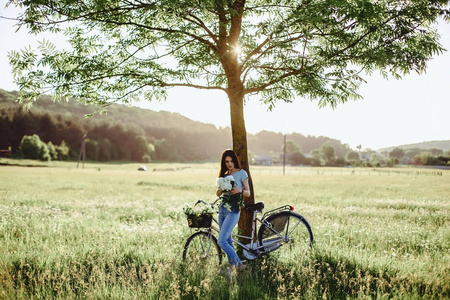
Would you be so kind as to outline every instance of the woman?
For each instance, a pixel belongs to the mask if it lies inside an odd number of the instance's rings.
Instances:
[[[231,234],[233,229],[238,223],[240,215],[240,208],[232,208],[229,211],[222,202],[219,208],[219,220],[220,232],[218,240],[218,244],[224,251],[227,254],[230,265],[238,268],[242,268],[244,267],[241,261],[237,255],[232,242]],[[224,177],[232,175],[234,179],[234,186],[228,193],[231,195],[241,194],[246,197],[250,197],[250,192],[248,180],[248,175],[246,171],[242,169],[238,158],[236,154],[233,150],[225,150],[222,155],[219,177]],[[218,187],[216,194],[220,197],[224,192],[221,187]]]

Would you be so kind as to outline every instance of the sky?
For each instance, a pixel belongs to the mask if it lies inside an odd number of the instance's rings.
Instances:
[[[450,140],[450,42],[450,24],[440,22],[437,29],[441,36],[440,42],[448,51],[431,59],[425,74],[411,73],[398,80],[391,77],[387,80],[376,74],[364,77],[367,82],[362,84],[358,92],[364,98],[340,104],[334,109],[328,107],[319,108],[318,103],[302,98],[296,98],[293,103],[278,102],[272,111],[258,101],[258,96],[251,97],[245,105],[244,112],[247,132],[254,134],[264,130],[287,134],[298,133],[308,136],[326,136],[338,140],[354,149],[359,145],[364,149],[369,148],[375,150],[382,148],[429,141]],[[152,110],[174,112],[200,122],[212,124],[219,128],[230,126],[230,115],[228,99],[225,93],[185,88],[174,88],[169,91],[167,100],[163,102],[141,101],[133,105]],[[0,46],[0,88],[9,91],[19,90],[14,83],[8,59],[8,52],[30,46],[36,50],[39,40],[48,39],[57,44],[62,40],[48,34],[38,36],[30,35],[25,27],[16,32],[15,22],[6,18],[17,16],[19,10],[13,7],[4,8],[4,4],[0,4]]]

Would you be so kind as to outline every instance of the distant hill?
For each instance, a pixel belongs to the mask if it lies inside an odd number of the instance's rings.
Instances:
[[[22,111],[22,106],[14,101],[18,96],[17,92],[8,92],[0,89],[0,111],[5,128],[9,126],[9,133],[13,136],[5,137],[6,133],[0,133],[0,148],[11,147],[15,152],[23,135],[38,134],[44,142],[50,141],[54,144],[58,144],[65,140],[73,150],[73,156],[77,156],[83,133],[87,133],[88,139],[98,142],[105,138],[119,148],[128,142],[127,147],[133,147],[133,141],[124,141],[127,137],[126,132],[135,137],[144,136],[148,142],[157,146],[156,151],[153,155],[155,159],[179,161],[193,160],[216,159],[223,149],[232,147],[231,128],[217,128],[213,125],[194,121],[179,114],[164,111],[156,112],[151,110],[130,106],[115,104],[108,106],[106,114],[96,115],[90,119],[86,119],[85,115],[95,112],[98,107],[91,105],[84,105],[72,99],[67,102],[53,102],[49,96],[43,96],[34,104],[28,113]],[[284,141],[284,134],[263,131],[257,134],[248,134],[249,150],[255,155],[263,155],[271,153],[276,156],[281,153]],[[327,142],[335,148],[337,155],[343,156],[349,151],[348,147],[337,140],[326,137],[305,136],[295,132],[288,137],[299,145],[303,153],[308,153],[313,150],[318,149]],[[111,155],[119,159],[123,156]]]
[[[429,149],[440,149],[444,151],[445,152],[449,150],[450,150],[450,140],[442,140],[438,141],[429,141],[418,143],[409,144],[383,148],[376,151],[381,153],[384,152],[389,152],[393,150],[395,148],[400,148],[404,150],[417,148],[422,150]]]
[[[49,96],[43,96],[34,104],[29,112],[24,112],[21,105],[16,101],[18,92],[8,92],[0,89],[0,149],[12,148],[13,153],[17,152],[19,144],[23,136],[37,134],[45,143],[52,142],[55,146],[65,141],[71,150],[68,159],[77,159],[83,135],[86,134],[89,141],[88,159],[104,161],[113,160],[140,160],[143,153],[150,152],[152,160],[165,161],[190,161],[215,160],[224,149],[232,147],[231,128],[217,128],[213,125],[192,120],[179,114],[165,111],[158,112],[131,106],[115,104],[108,106],[106,114],[96,115],[90,119],[86,119],[85,115],[95,112],[98,107],[91,105],[85,105],[75,100],[64,102],[53,102]],[[256,134],[248,134],[248,150],[254,155],[272,155],[277,156],[281,154],[284,141],[284,134],[267,131],[263,131]],[[307,154],[322,147],[325,143],[333,147],[338,157],[344,157],[352,149],[338,140],[322,136],[305,136],[299,133],[292,133],[287,138],[298,144],[303,153]],[[404,147],[439,148],[446,150],[450,149],[450,141],[440,141],[400,146]],[[136,149],[146,143],[152,145],[154,149]],[[381,149],[378,151],[391,151],[393,147]]]
[[[95,148],[96,156],[88,154],[88,158],[93,160],[100,155],[104,161],[111,160],[134,160],[139,159],[139,154],[132,155],[140,139],[145,138],[148,143],[152,144],[155,148],[152,154],[152,159],[166,161],[191,161],[215,158],[226,148],[232,144],[230,128],[218,129],[213,125],[194,121],[178,114],[163,111],[158,112],[125,105],[113,104],[107,107],[107,113],[87,119],[85,115],[95,112],[98,107],[91,105],[84,105],[72,99],[67,102],[53,102],[49,96],[42,96],[31,108],[29,112],[24,112],[21,105],[15,101],[17,93],[0,90],[0,149],[12,148],[13,153],[17,152],[19,144],[23,136],[37,134],[46,143],[50,141],[57,146],[64,140],[72,150],[69,159],[77,158],[83,135],[87,134],[91,147]]]

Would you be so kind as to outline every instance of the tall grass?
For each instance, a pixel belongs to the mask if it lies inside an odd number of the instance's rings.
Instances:
[[[251,171],[255,187],[256,201],[263,201],[268,209],[289,203],[311,223],[315,238],[314,248],[307,254],[293,252],[288,260],[275,253],[250,263],[247,269],[230,280],[216,268],[208,269],[183,264],[181,259],[182,247],[191,232],[181,211],[185,203],[193,204],[197,199],[214,200],[216,164],[157,165],[157,170],[170,168],[174,171],[155,171],[139,172],[134,164],[113,165],[86,164],[84,170],[71,163],[54,163],[49,167],[0,167],[0,299],[72,299],[76,298],[125,299],[333,299],[361,298],[440,299],[450,297],[450,171],[444,171],[441,177],[409,169],[376,170],[365,169],[287,168],[285,177],[281,168],[253,167]]]

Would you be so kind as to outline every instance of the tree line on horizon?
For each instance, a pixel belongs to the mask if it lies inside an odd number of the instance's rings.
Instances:
[[[74,101],[66,103],[56,103],[44,96],[28,111],[24,111],[21,105],[16,102],[17,93],[0,90],[0,148],[13,157],[46,160],[78,160],[84,135],[86,160],[103,162],[118,161],[133,161],[147,163],[151,161],[178,162],[205,161],[215,161],[223,150],[231,147],[231,128],[218,128],[213,125],[193,121],[181,115],[167,112],[156,112],[139,108],[120,105],[109,105],[107,114],[86,118],[85,116],[95,111],[95,107],[82,105]],[[322,136],[316,137],[294,133],[289,135],[286,144],[286,163],[295,165],[332,166],[356,165],[361,166],[380,166],[401,163],[447,165],[450,154],[438,149],[423,150],[419,149],[405,151],[400,155],[403,150],[396,148],[388,153],[381,154],[369,149],[355,151],[341,141]],[[255,157],[262,155],[269,156],[275,164],[282,163],[285,137],[282,133],[263,131],[248,137],[250,160],[256,162]]]
[[[10,149],[12,156],[19,157],[23,156],[20,147],[23,137],[37,135],[42,143],[39,145],[50,143],[58,149],[61,145],[68,147],[68,151],[59,151],[59,160],[74,160],[78,159],[84,134],[86,136],[85,143],[86,159],[99,162],[114,161],[129,161],[146,162],[150,160],[159,161],[197,161],[207,159],[217,155],[229,143],[227,138],[230,134],[224,129],[217,129],[212,125],[198,125],[194,122],[177,114],[173,114],[166,112],[155,112],[138,108],[119,105],[109,106],[107,114],[87,118],[84,116],[96,111],[96,107],[82,105],[72,100],[67,103],[55,103],[48,97],[43,97],[28,111],[24,111],[21,105],[15,102],[16,96],[14,92],[10,93],[0,90],[0,125],[2,129],[0,136],[0,149]]]

